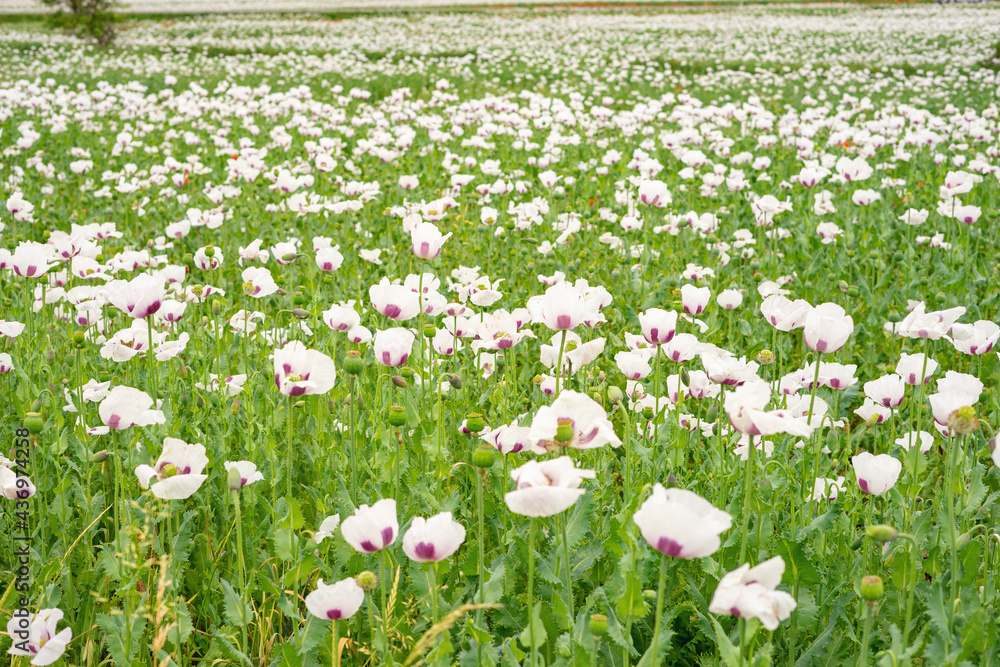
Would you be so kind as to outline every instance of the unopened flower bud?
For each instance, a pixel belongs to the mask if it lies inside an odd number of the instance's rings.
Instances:
[[[613,385],[608,388],[607,393],[608,399],[611,403],[616,404],[621,403],[624,399],[624,392],[617,386]]]
[[[872,428],[880,422],[880,416],[877,412],[873,412],[866,420],[865,425],[868,428]]]
[[[956,551],[960,551],[964,549],[969,543],[971,539],[971,535],[967,532],[962,534],[957,538],[955,547]]]
[[[706,412],[705,421],[709,423],[713,423],[717,420],[719,411],[717,404],[712,404]]]
[[[884,585],[881,577],[873,575],[862,577],[860,588],[861,595],[866,601],[873,602],[880,600],[884,597]]]
[[[301,308],[294,308],[292,311],[293,316],[299,319],[305,319],[309,316],[309,312]]]
[[[456,374],[451,374],[448,379],[449,384],[454,388],[460,390],[462,387],[462,380],[460,376]]]
[[[473,451],[472,458],[472,462],[475,467],[484,469],[492,466],[495,461],[496,453],[493,448],[486,446],[480,446]]]
[[[395,405],[390,407],[388,414],[388,423],[394,427],[400,427],[406,423],[406,414],[403,406]]]
[[[289,263],[293,261],[297,258],[297,253],[293,252],[289,252],[282,256],[282,261]]]
[[[885,524],[874,525],[866,526],[865,531],[868,537],[876,541],[884,543],[893,541],[898,538],[898,531],[892,526]]]
[[[110,453],[106,450],[100,450],[92,455],[91,460],[95,463],[100,463],[108,459]]]
[[[485,429],[486,425],[483,415],[479,413],[469,413],[466,418],[466,428],[472,433],[478,433]]]
[[[362,372],[364,365],[364,361],[359,352],[355,350],[347,351],[343,366],[344,370],[351,375],[357,375]]]
[[[231,405],[231,414],[236,416],[239,412],[241,406],[241,402],[239,398],[234,399]]]
[[[230,491],[239,490],[242,485],[242,478],[239,470],[234,466],[229,469],[227,479],[228,488]]]
[[[394,385],[399,388],[404,389],[409,387],[409,383],[405,378],[400,375],[395,375],[390,379]]]
[[[608,627],[608,616],[601,614],[592,614],[588,626],[591,633],[596,637],[602,637],[607,633]]]
[[[379,581],[378,577],[373,571],[364,571],[354,577],[356,583],[364,592],[369,592],[377,588]]]
[[[671,474],[667,477],[665,487],[668,488],[674,488],[677,486],[676,479],[675,475]]]

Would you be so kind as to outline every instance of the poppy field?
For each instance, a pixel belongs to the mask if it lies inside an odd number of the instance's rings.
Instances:
[[[12,665],[309,667],[317,665],[864,667],[1000,665],[997,573],[1000,568],[1000,366],[996,344],[1000,336],[1000,72],[988,62],[1000,39],[1000,9],[916,6],[705,9],[525,10],[353,16],[251,15],[132,20],[114,48],[98,49],[30,22],[0,23],[0,499],[0,650]]]

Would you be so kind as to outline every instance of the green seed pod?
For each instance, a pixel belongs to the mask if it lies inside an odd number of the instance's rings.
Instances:
[[[574,433],[574,425],[571,419],[559,419],[557,422],[557,431],[555,436],[555,440],[560,443],[568,443],[573,439]]]
[[[860,292],[858,287],[852,285],[848,289],[846,293],[848,297],[853,298],[858,297]]]
[[[437,328],[432,323],[428,323],[424,325],[422,332],[425,338],[433,338],[437,332]]]
[[[27,428],[31,435],[36,435],[41,432],[44,425],[44,420],[39,412],[27,412],[23,422],[24,427]]]
[[[486,425],[483,415],[479,413],[469,413],[466,418],[466,428],[473,433],[478,433],[485,429]]]
[[[949,414],[948,426],[958,434],[965,434],[978,430],[979,424],[975,409],[971,406],[963,406]]]
[[[357,375],[362,372],[364,365],[364,361],[360,353],[354,349],[346,353],[343,368],[351,375]]]
[[[373,571],[363,571],[355,577],[355,581],[360,588],[365,592],[369,592],[377,588],[379,581],[378,577]]]
[[[390,407],[388,414],[388,423],[394,427],[400,427],[406,423],[406,414],[403,406],[395,405]]]
[[[759,261],[755,258],[754,257],[749,264],[749,266],[752,271],[756,271],[760,269],[761,265]]]
[[[216,254],[216,250],[213,246],[209,246],[205,248],[205,255],[208,257],[212,257]]]
[[[496,452],[492,447],[484,446],[480,446],[475,449],[472,454],[472,462],[475,467],[483,469],[489,468],[494,464],[496,457]]]
[[[292,303],[296,306],[300,306],[306,303],[306,299],[304,295],[300,292],[295,292],[292,298]]]
[[[591,633],[596,637],[602,637],[607,633],[608,627],[608,616],[601,614],[592,614],[589,621],[588,627]]]
[[[159,474],[160,479],[166,479],[174,476],[178,474],[178,470],[177,466],[171,463],[169,463],[164,466]]]
[[[413,378],[414,374],[412,369],[408,367],[402,367],[399,372],[400,375],[408,380],[410,380]]]
[[[884,597],[884,583],[880,576],[870,575],[861,578],[860,592],[863,599],[870,602],[878,601]]]
[[[771,350],[766,349],[759,351],[756,356],[756,360],[760,365],[765,366],[771,365],[775,362],[776,358],[775,354]]]
[[[73,335],[73,342],[77,345],[82,345],[85,341],[85,332],[82,330],[76,330]]]

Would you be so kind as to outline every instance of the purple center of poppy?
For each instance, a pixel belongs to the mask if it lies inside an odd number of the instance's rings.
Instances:
[[[435,548],[434,544],[425,542],[420,542],[415,545],[414,551],[419,558],[426,560],[434,560],[435,552]]]
[[[341,609],[331,609],[327,611],[327,618],[331,620],[336,620],[341,619],[343,615]]]
[[[664,536],[659,538],[655,548],[662,553],[669,556],[676,557],[680,556],[683,550],[683,546],[676,541],[668,537]]]
[[[112,414],[108,420],[107,425],[109,428],[118,430],[120,428],[121,416],[117,414]]]
[[[556,330],[566,330],[571,328],[571,324],[572,320],[570,316],[565,314],[557,316],[556,325]]]
[[[869,487],[867,481],[862,478],[859,478],[858,481],[859,486],[862,490],[863,491],[867,493],[872,493],[869,491]]]
[[[402,311],[401,307],[394,304],[389,304],[385,306],[383,314],[388,317],[394,319],[399,316]]]

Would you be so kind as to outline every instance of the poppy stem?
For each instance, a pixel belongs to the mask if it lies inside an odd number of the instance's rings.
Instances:
[[[560,393],[560,388],[562,372],[562,364],[564,352],[566,336],[566,330],[564,329],[561,334],[560,346],[558,356],[558,361],[555,370],[555,396],[557,399]]]
[[[754,468],[754,436],[748,436],[748,445],[746,465],[744,473],[744,495],[742,511],[742,529],[740,553],[738,563],[743,564],[745,561],[749,535],[748,527],[749,525],[750,503],[755,469]],[[759,524],[756,530],[760,531]]]
[[[351,498],[356,508],[359,502],[357,491],[358,461],[357,450],[356,425],[356,409],[358,384],[353,374],[350,378],[350,396],[349,411],[351,439]]]
[[[528,604],[529,608],[528,623],[529,638],[531,657],[531,663],[532,667],[536,667],[536,651],[533,620],[534,614],[534,548],[536,527],[534,518],[529,518],[529,525],[528,564]]]
[[[338,633],[337,620],[333,619],[331,622],[332,635],[331,646],[331,659],[333,667],[340,667],[340,657],[338,649],[339,638]]]
[[[803,480],[803,484],[804,496],[803,500],[805,505],[811,496],[809,495],[814,485],[814,480],[819,476],[819,464],[821,457],[822,440],[818,433],[814,433],[815,445],[812,480],[807,478]],[[814,376],[807,420],[809,425],[812,426],[812,421],[815,402],[819,381],[822,353],[817,351],[816,358]],[[804,521],[808,522],[812,514],[811,507],[812,503],[809,503],[810,510],[803,512]],[[803,473],[806,473],[807,459],[803,451]]]
[[[574,626],[575,619],[574,616],[574,604],[570,563],[569,558],[568,529],[569,518],[565,516],[561,516],[559,520],[562,525],[562,532],[564,552],[565,570],[565,584],[568,602],[568,615],[570,629]]]
[[[155,364],[155,360],[153,352],[153,315],[147,316],[148,339],[146,353],[148,360],[148,364],[149,368],[148,373],[147,384],[153,399],[153,409],[157,409],[157,386]]]
[[[664,592],[665,587],[667,558],[666,554],[661,554],[661,564],[660,564],[656,611],[651,652],[651,664],[660,664],[657,658],[659,647],[659,637],[661,628]]]

